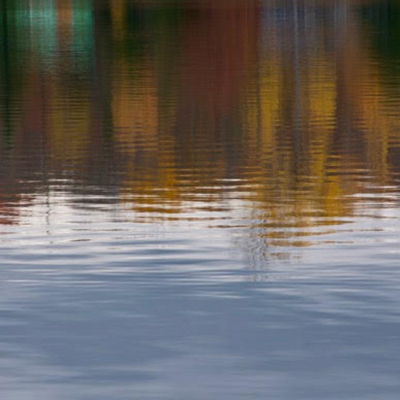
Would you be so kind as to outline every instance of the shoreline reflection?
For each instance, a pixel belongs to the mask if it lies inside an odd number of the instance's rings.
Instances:
[[[17,223],[19,211],[18,189],[32,197],[59,190],[78,195],[76,202],[91,203],[90,197],[100,190],[114,207],[122,207],[140,222],[151,222],[210,219],[210,225],[231,226],[225,219],[232,219],[255,240],[264,242],[265,246],[304,246],[315,243],[314,236],[341,230],[340,225],[356,220],[363,199],[356,195],[375,193],[379,203],[388,191],[397,193],[399,169],[398,107],[400,100],[395,70],[384,70],[385,56],[377,58],[376,50],[390,55],[390,66],[395,61],[386,48],[377,47],[381,40],[374,26],[376,18],[382,18],[388,31],[393,28],[384,16],[398,7],[394,1],[379,2],[361,1],[279,3],[257,1],[191,1],[186,5],[169,1],[158,5],[132,1],[74,1],[52,2],[54,4],[20,1],[5,10],[2,41],[0,127],[2,138],[0,145],[2,178],[0,223]]]

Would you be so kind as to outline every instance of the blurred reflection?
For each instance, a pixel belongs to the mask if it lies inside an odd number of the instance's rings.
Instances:
[[[56,191],[85,194],[79,202],[90,202],[90,196],[102,190],[129,210],[136,221],[187,220],[210,217],[209,212],[215,212],[216,224],[224,227],[226,214],[248,233],[249,243],[244,245],[253,255],[262,254],[272,245],[304,246],[314,243],[317,235],[330,233],[337,226],[352,219],[365,193],[384,195],[397,190],[399,139],[399,44],[393,40],[392,30],[398,29],[400,6],[395,1],[274,1],[206,0],[149,2],[125,0],[54,0],[2,2],[0,53],[0,174],[0,223],[17,222],[21,204],[30,205],[20,198]]]

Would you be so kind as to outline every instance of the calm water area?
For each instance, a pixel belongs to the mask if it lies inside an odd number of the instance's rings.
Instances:
[[[0,399],[9,400],[396,400],[400,398],[400,1],[383,0],[0,0]]]

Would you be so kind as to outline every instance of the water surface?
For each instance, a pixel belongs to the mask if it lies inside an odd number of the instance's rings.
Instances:
[[[128,0],[0,0],[0,392],[6,400],[240,400],[395,400],[400,392],[400,268],[400,5],[397,1],[237,0],[140,1]]]

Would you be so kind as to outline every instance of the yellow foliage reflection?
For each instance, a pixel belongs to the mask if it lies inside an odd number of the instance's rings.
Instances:
[[[194,0],[184,4],[171,1],[158,3],[126,0],[90,2],[68,0],[53,2],[51,10],[44,5],[34,8],[41,16],[22,21],[14,13],[11,31],[18,30],[20,39],[38,29],[52,37],[50,42],[37,37],[27,49],[25,42],[12,42],[17,57],[23,49],[28,55],[26,64],[17,68],[18,77],[13,80],[9,64],[2,65],[3,74],[9,73],[9,87],[2,85],[1,128],[6,139],[1,144],[1,153],[23,154],[33,149],[38,149],[29,161],[31,170],[37,173],[44,164],[51,177],[67,177],[86,186],[88,195],[94,186],[111,185],[118,191],[119,200],[139,221],[188,220],[198,217],[212,219],[212,212],[227,213],[265,245],[305,246],[313,243],[312,238],[332,232],[332,227],[347,222],[356,212],[358,195],[370,190],[380,193],[396,185],[399,114],[400,97],[397,89],[382,81],[380,64],[372,53],[370,31],[359,10],[373,2],[354,1],[324,2],[313,1],[283,2]],[[22,173],[3,161],[12,179],[18,180]]]

